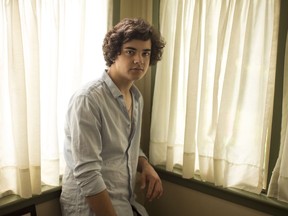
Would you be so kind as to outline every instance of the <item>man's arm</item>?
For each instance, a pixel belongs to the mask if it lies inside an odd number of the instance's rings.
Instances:
[[[95,195],[86,197],[86,201],[87,201],[90,207],[95,214],[95,215],[104,216],[117,216],[117,215],[114,209],[110,198],[108,193],[106,189],[105,190]]]
[[[156,198],[160,198],[161,197],[163,193],[163,189],[161,180],[160,178],[154,169],[150,164],[145,157],[141,156],[140,156],[138,160],[138,164],[137,169],[141,174],[141,189],[145,189],[145,187],[147,191],[146,194],[146,198],[150,201],[151,201]]]

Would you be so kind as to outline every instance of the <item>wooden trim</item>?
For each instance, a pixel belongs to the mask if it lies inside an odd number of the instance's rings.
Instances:
[[[36,205],[55,199],[59,198],[61,194],[61,186],[55,187],[53,187],[43,186],[42,190],[42,194],[38,195],[33,195],[31,198],[25,199],[17,195],[9,195],[4,197],[0,199],[0,216],[9,216],[18,215],[16,216],[22,215],[17,212],[19,212],[35,208]],[[35,216],[38,214],[33,214],[32,215],[33,211],[31,211],[31,216]]]

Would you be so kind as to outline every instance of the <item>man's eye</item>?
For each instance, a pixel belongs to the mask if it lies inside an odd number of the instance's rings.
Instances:
[[[126,50],[126,54],[131,55],[133,55],[135,52],[132,50]]]
[[[146,56],[150,56],[152,54],[149,52],[145,52],[141,55]]]

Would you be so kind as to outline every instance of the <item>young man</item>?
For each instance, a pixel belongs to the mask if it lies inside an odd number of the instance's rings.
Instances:
[[[161,196],[163,192],[161,181],[159,177],[140,148],[141,123],[143,106],[143,101],[140,91],[133,85],[134,81],[141,79],[146,73],[149,66],[155,64],[161,59],[163,50],[165,44],[159,32],[155,30],[152,26],[142,19],[124,19],[106,34],[103,45],[104,58],[108,67],[103,74],[102,78],[88,84],[74,94],[70,101],[65,129],[65,136],[64,153],[67,166],[63,179],[61,199],[62,213],[68,216],[86,216],[91,215],[102,216],[119,216],[148,215],[144,207],[135,201],[134,192],[135,180],[137,171],[141,173],[141,188],[146,190],[146,197],[150,201]]]

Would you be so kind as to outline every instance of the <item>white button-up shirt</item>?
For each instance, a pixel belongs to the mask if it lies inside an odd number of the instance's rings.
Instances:
[[[133,85],[131,88],[133,103],[133,112],[131,120],[126,108],[123,96],[117,87],[105,71],[101,79],[90,83],[73,95],[70,101],[67,114],[65,129],[65,133],[64,154],[67,166],[63,178],[61,201],[63,215],[76,216],[93,215],[84,197],[97,194],[105,189],[107,189],[114,207],[118,216],[133,216],[131,205],[143,216],[148,215],[144,207],[135,201],[134,196],[134,189],[139,155],[146,157],[140,148],[141,122],[143,106],[143,101],[140,91]]]

